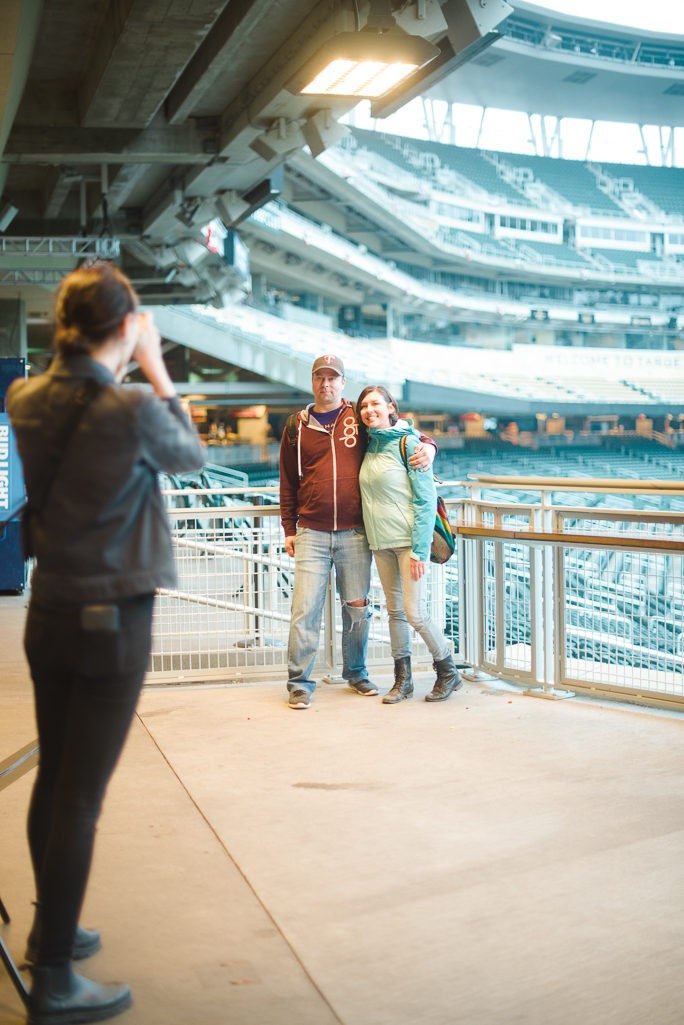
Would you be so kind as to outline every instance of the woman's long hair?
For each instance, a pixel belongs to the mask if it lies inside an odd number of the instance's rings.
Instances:
[[[54,347],[64,355],[71,353],[89,353],[121,330],[126,316],[137,309],[138,298],[128,277],[118,268],[107,262],[96,262],[88,266],[80,268],[66,276],[58,289],[55,310],[56,327],[53,342]]]
[[[397,423],[399,416],[398,404],[394,398],[384,386],[380,385],[371,385],[363,389],[356,403],[356,414],[361,428],[367,432],[368,428],[363,422],[360,415],[361,404],[366,395],[372,392],[377,391],[388,404],[394,406],[394,412],[390,414],[389,419],[392,426]]]

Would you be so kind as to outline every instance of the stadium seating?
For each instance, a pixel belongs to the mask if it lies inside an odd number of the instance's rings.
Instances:
[[[473,243],[477,250],[485,255],[489,254],[515,260],[516,256],[513,246],[497,240],[490,235],[468,231],[461,228],[447,228],[443,227],[440,231],[440,239],[448,244],[459,245],[459,235]]]
[[[632,180],[637,190],[648,198],[667,214],[676,214],[684,216],[684,169],[647,166],[603,163],[599,166],[616,179],[627,178]]]
[[[599,212],[607,211],[615,215],[623,212],[617,203],[609,196],[598,189],[596,178],[583,161],[567,160],[560,160],[553,158],[503,153],[499,156],[507,163],[517,167],[530,168],[536,178],[577,207],[590,209]]]
[[[353,133],[358,145],[378,154],[394,163],[405,171],[434,181],[434,166],[453,170],[490,194],[504,197],[518,205],[530,205],[523,193],[518,191],[503,180],[498,174],[494,165],[485,159],[478,150],[425,141],[419,141],[396,136],[384,136],[380,133],[354,128]],[[424,154],[432,154],[439,159],[432,167],[426,162],[420,163],[420,155]]]
[[[591,261],[588,255],[563,243],[557,244],[532,240],[524,240],[524,245],[527,250],[531,250],[537,253],[545,263],[550,262],[579,264],[590,267]],[[522,240],[517,240],[518,245]]]
[[[258,342],[262,347],[299,359],[312,360],[327,348],[339,353],[348,367],[353,367],[355,379],[392,381],[397,388],[407,380],[493,396],[504,396],[552,402],[582,403],[630,404],[646,409],[651,402],[671,401],[681,408],[684,396],[676,381],[655,379],[633,383],[592,376],[559,376],[556,380],[516,372],[515,353],[478,349],[477,371],[464,361],[464,350],[458,347],[393,338],[391,342],[391,375],[388,371],[388,342],[353,338],[341,333],[289,322],[245,305],[238,305],[222,309],[202,306],[183,308],[199,319],[221,324],[235,336]]]
[[[636,270],[639,261],[659,261],[659,257],[655,254],[650,252],[635,252],[627,250],[617,250],[599,248],[592,250],[592,255],[602,257],[616,267],[625,267]]]

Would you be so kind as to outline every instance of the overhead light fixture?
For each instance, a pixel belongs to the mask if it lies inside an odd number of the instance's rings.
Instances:
[[[440,50],[422,37],[408,34],[398,27],[388,0],[371,0],[370,11],[366,25],[361,31],[341,33],[329,40],[297,73],[286,85],[289,92],[298,95],[353,97],[360,99],[380,97],[393,89],[440,54]]]
[[[546,33],[543,41],[546,47],[551,49],[555,49],[559,47],[563,41],[562,35],[554,32],[549,28]]]
[[[7,202],[0,213],[0,232],[4,232],[17,215],[20,210],[13,203]]]

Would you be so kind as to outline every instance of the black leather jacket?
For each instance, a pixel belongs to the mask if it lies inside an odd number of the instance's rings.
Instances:
[[[46,374],[13,382],[7,393],[7,406],[23,465],[29,504],[35,500],[47,471],[49,440],[64,422],[74,394],[89,377],[105,386],[85,411],[63,457],[43,511],[32,518],[31,539],[37,562],[32,584],[34,598],[48,602],[91,603],[151,592],[158,587],[175,587],[176,579],[170,531],[156,477],[157,471],[184,472],[198,470],[204,462],[204,449],[177,399],[162,400],[142,388],[118,386],[108,369],[84,355],[56,356]]]

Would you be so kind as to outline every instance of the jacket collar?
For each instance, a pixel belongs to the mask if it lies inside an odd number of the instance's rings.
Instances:
[[[299,412],[298,417],[302,422],[304,424],[308,426],[310,418],[315,418],[315,414],[313,410],[315,403],[309,403],[306,408]],[[341,408],[351,407],[351,402],[347,399],[343,397],[341,404]]]
[[[368,432],[370,437],[377,440],[382,443],[386,444],[405,435],[414,433],[412,419],[400,418],[395,425],[384,429],[368,428]]]
[[[66,378],[93,378],[99,383],[106,385],[111,384],[116,384],[115,378],[109,370],[101,364],[91,359],[88,355],[79,353],[66,355],[58,352],[52,361],[47,372],[50,376]]]

